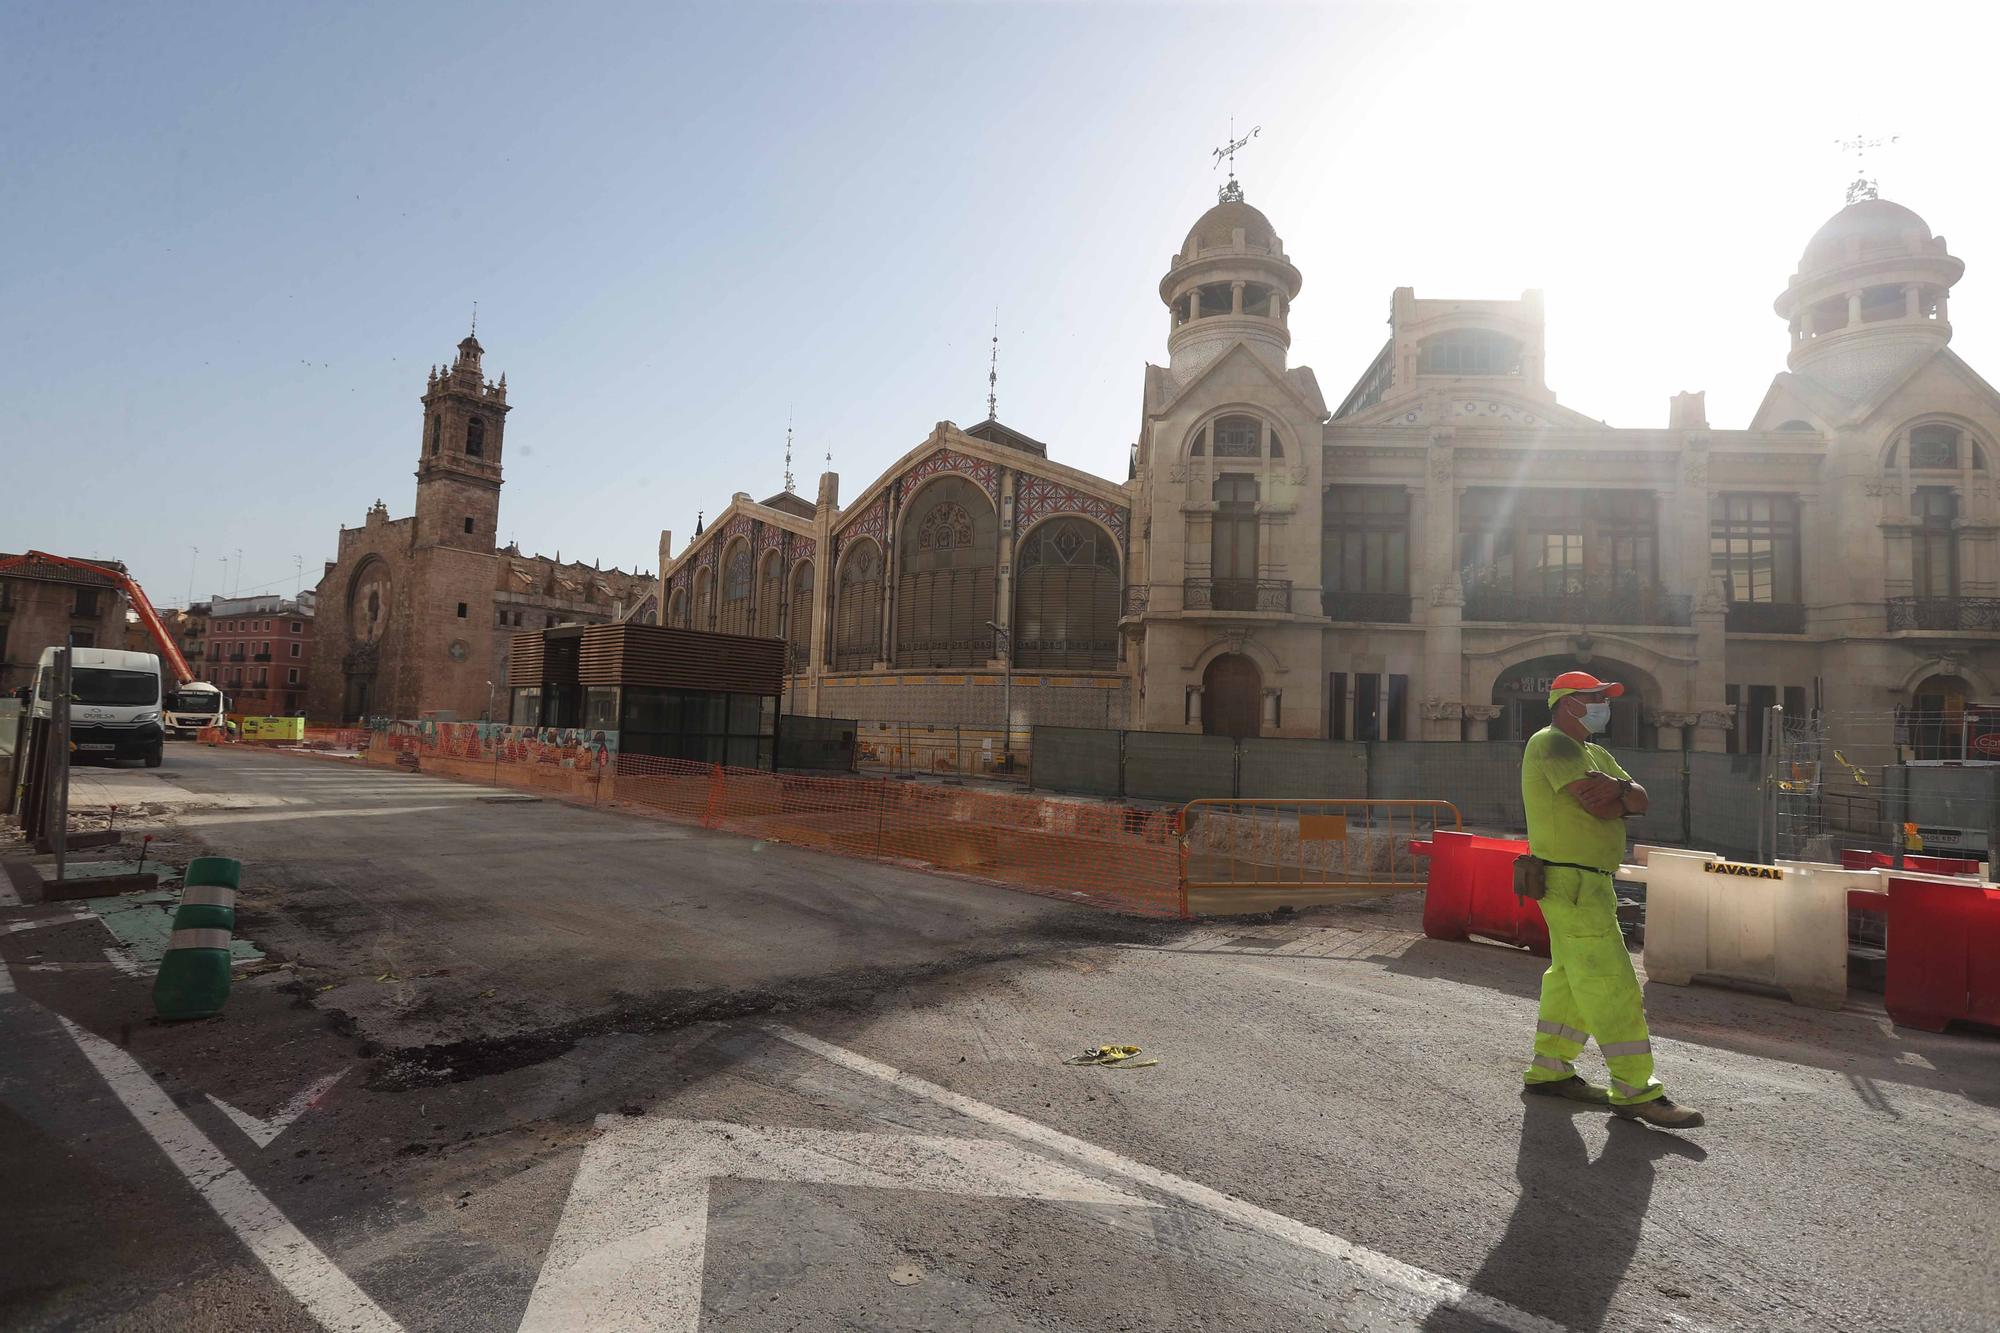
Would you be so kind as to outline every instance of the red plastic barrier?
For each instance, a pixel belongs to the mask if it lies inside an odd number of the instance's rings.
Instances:
[[[1425,934],[1433,939],[1462,940],[1474,934],[1527,948],[1546,957],[1550,950],[1547,927],[1536,902],[1518,898],[1513,891],[1513,861],[1529,850],[1527,842],[1440,830],[1432,834],[1423,920]]]
[[[2000,1026],[2000,889],[1990,885],[1956,884],[1891,877],[1889,883],[1889,924],[1885,1006],[1897,1024],[1929,1031],[1941,1031],[1953,1020]]]
[[[1976,875],[1983,872],[1983,864],[1980,860],[1905,854],[1903,868],[1921,873],[1952,875]],[[1863,849],[1844,849],[1841,853],[1841,866],[1846,869],[1894,869],[1894,858],[1891,854]]]

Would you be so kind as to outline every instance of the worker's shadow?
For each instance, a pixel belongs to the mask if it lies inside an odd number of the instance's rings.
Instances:
[[[1604,1110],[1566,1103],[1526,1101],[1516,1171],[1521,1194],[1503,1235],[1468,1285],[1474,1290],[1577,1331],[1599,1329],[1637,1251],[1659,1160],[1672,1155],[1700,1162],[1708,1155],[1699,1146],[1674,1134],[1612,1118],[1605,1148],[1593,1162],[1577,1125],[1580,1117],[1604,1115]],[[1431,1333],[1466,1333],[1491,1326],[1472,1312],[1451,1304],[1438,1307],[1423,1327]]]

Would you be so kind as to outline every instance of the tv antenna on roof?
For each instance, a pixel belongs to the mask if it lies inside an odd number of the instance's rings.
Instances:
[[[1234,159],[1237,151],[1246,146],[1261,133],[1261,126],[1255,126],[1245,135],[1239,138],[1234,135],[1233,114],[1230,120],[1230,140],[1225,146],[1211,150],[1214,161],[1212,169],[1218,168],[1226,161],[1229,167],[1229,176],[1226,184],[1218,190],[1219,202],[1242,202],[1243,195],[1234,170]]]
[[[1857,135],[1850,138],[1834,141],[1841,151],[1855,155],[1857,176],[1847,187],[1846,204],[1879,198],[1876,180],[1867,175],[1865,157],[1870,150],[1892,145],[1899,141],[1900,136],[1892,135],[1884,139]]]

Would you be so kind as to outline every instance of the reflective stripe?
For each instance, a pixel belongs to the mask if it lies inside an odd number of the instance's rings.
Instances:
[[[182,905],[234,907],[235,890],[224,885],[198,885],[186,887],[181,900]]]
[[[1536,1026],[1538,1032],[1572,1042],[1580,1046],[1588,1042],[1588,1034],[1562,1024],[1546,1020],[1539,1020]]]
[[[1600,1052],[1606,1059],[1631,1056],[1649,1055],[1652,1049],[1648,1040],[1626,1042],[1600,1043]]]
[[[1629,1098],[1641,1096],[1649,1091],[1648,1086],[1636,1086],[1628,1084],[1614,1077],[1610,1080],[1614,1090],[1618,1095]]]
[[[171,934],[167,946],[169,950],[182,949],[229,949],[231,940],[231,932],[223,929],[204,928],[174,930]]]
[[[1568,1062],[1551,1057],[1539,1055],[1534,1056],[1531,1062],[1533,1066],[1559,1073],[1570,1074],[1574,1072],[1573,1066]]]

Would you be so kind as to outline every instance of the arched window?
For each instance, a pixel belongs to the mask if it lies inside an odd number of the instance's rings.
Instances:
[[[430,444],[430,452],[435,455],[441,451],[441,431],[442,423],[441,416],[434,414],[431,419]]]
[[[1419,355],[1419,373],[1454,375],[1511,375],[1520,373],[1521,343],[1511,338],[1488,330],[1464,329],[1441,333],[1423,343]]]
[[[485,424],[482,417],[474,416],[468,419],[465,452],[468,457],[483,457],[485,436]]]
[[[1079,518],[1057,518],[1038,525],[1020,546],[1013,628],[1016,666],[1079,670],[1108,670],[1116,668],[1120,586],[1119,555],[1112,537],[1095,524]]]
[[[862,538],[843,554],[839,566],[832,666],[838,670],[868,670],[881,656],[881,631],[884,570],[881,548],[871,538]]]
[[[783,608],[780,555],[776,549],[765,552],[760,562],[756,596],[755,632],[759,637],[774,638],[781,635],[781,615]]]
[[[713,569],[704,567],[697,570],[694,577],[693,612],[692,628],[710,632],[714,627],[714,614]]]
[[[1816,428],[1806,421],[1795,419],[1791,419],[1780,424],[1777,429],[1781,431],[1810,433],[1815,432]]]
[[[895,658],[898,665],[973,666],[989,661],[995,650],[995,637],[988,625],[996,616],[997,516],[982,490],[966,478],[947,476],[927,484],[900,521]]]
[[[687,628],[688,599],[684,588],[676,587],[669,593],[667,623],[671,627]]]
[[[1211,428],[1215,458],[1261,458],[1264,432],[1262,423],[1252,416],[1229,416],[1218,419]]]
[[[1915,426],[1909,433],[1910,451],[1910,466],[1914,469],[1957,470],[1961,465],[1961,437],[1959,431],[1951,426],[1935,423]]]
[[[747,541],[738,536],[727,545],[723,557],[722,595],[719,628],[721,632],[748,635],[751,631],[752,559]]]
[[[801,560],[795,564],[792,580],[787,630],[789,669],[794,672],[806,671],[810,656],[813,612],[814,572],[811,560]]]

